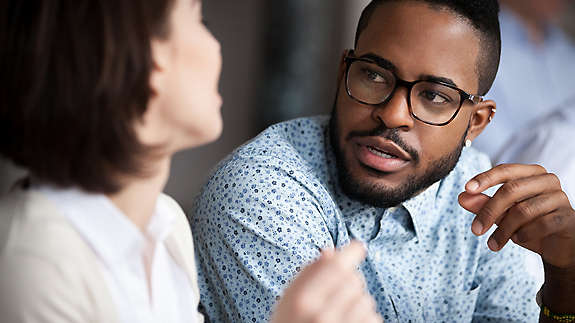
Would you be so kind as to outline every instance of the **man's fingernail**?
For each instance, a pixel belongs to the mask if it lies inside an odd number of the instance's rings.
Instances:
[[[477,220],[474,220],[472,224],[472,231],[477,235],[481,235],[483,231],[483,226],[481,222]]]
[[[492,251],[497,251],[499,248],[497,241],[492,237],[490,239],[489,237],[488,243],[487,243],[489,247]]]
[[[476,180],[472,180],[468,182],[466,186],[468,190],[474,191],[478,189],[479,188],[479,184]]]

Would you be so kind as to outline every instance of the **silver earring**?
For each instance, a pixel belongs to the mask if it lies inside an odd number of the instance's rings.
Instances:
[[[490,123],[491,122],[496,112],[496,108],[492,108],[491,111],[489,118]]]
[[[472,141],[468,139],[465,141],[465,147],[467,147],[467,148],[471,147],[472,143]]]

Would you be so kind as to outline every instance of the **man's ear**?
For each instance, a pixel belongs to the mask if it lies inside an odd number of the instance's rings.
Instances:
[[[491,121],[495,114],[496,110],[496,105],[495,101],[491,100],[487,100],[479,103],[474,107],[473,112],[471,116],[468,133],[466,139],[473,141],[485,128]]]

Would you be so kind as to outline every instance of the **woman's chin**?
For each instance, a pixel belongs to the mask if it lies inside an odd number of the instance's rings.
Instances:
[[[180,150],[198,147],[204,145],[211,143],[219,139],[222,133],[223,129],[223,121],[220,115],[217,119],[212,122],[204,124],[204,129],[194,129],[190,130],[182,141],[181,148]]]

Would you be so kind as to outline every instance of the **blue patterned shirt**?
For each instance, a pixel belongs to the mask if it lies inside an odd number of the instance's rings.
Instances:
[[[536,286],[524,270],[524,250],[512,243],[496,254],[486,247],[487,236],[477,237],[469,229],[474,216],[458,205],[457,199],[467,180],[490,167],[487,157],[470,148],[465,148],[455,169],[444,179],[397,207],[385,209],[373,207],[350,199],[343,194],[338,187],[334,156],[329,145],[328,117],[318,117],[293,120],[272,126],[221,162],[200,195],[192,219],[192,226],[199,266],[201,301],[212,322],[266,322],[281,292],[299,271],[319,256],[321,247],[344,247],[352,238],[367,242],[368,254],[360,269],[365,277],[369,291],[378,304],[378,310],[387,322],[536,322],[539,311],[535,300]]]

